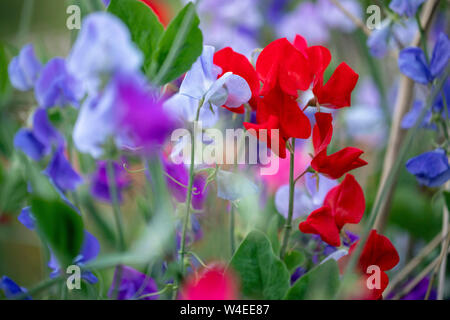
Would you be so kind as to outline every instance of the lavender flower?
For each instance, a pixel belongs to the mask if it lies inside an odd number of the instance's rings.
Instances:
[[[32,44],[28,44],[22,48],[18,56],[13,58],[8,67],[8,71],[10,80],[12,84],[17,90],[26,91],[31,90],[34,86],[38,78],[42,68],[42,64],[36,57],[33,46]]]
[[[432,151],[424,153],[411,159],[406,163],[406,167],[409,172],[414,175],[420,184],[430,187],[438,187],[442,185],[447,182],[450,178],[450,168],[447,156],[443,149],[437,149]]]
[[[12,279],[6,276],[3,276],[0,280],[0,288],[4,293],[7,299],[13,298],[19,295],[28,293],[26,289],[21,287],[15,283]],[[24,296],[24,300],[31,300],[32,298],[28,295]]]
[[[426,0],[392,0],[389,6],[393,11],[402,16],[403,15],[408,17],[412,17],[416,14],[418,7]]]
[[[63,148],[60,147],[54,154],[53,157],[44,172],[50,179],[53,183],[61,192],[72,191],[76,190],[77,186],[82,183],[82,178],[78,174],[72,167],[70,163],[65,156]]]

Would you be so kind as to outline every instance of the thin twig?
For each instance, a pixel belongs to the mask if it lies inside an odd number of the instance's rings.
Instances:
[[[342,12],[345,15],[358,27],[368,36],[372,33],[371,32],[363,22],[359,18],[355,16],[349,11],[337,0],[331,0]]]

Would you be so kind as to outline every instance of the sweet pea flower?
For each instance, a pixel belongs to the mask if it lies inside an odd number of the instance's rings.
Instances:
[[[422,84],[426,84],[430,83],[442,73],[447,65],[450,57],[450,43],[448,38],[443,32],[439,36],[434,48],[430,62],[428,63],[426,59],[425,54],[422,49],[415,47],[406,48],[400,52],[398,64],[401,72],[418,83]]]
[[[187,279],[182,288],[180,296],[181,300],[236,300],[238,297],[238,287],[236,278],[232,272],[219,264],[214,264],[202,270],[198,276],[193,275]]]
[[[311,213],[305,221],[300,223],[299,228],[303,233],[319,234],[323,241],[337,248],[341,244],[340,233],[345,224],[356,224],[360,222],[365,210],[365,201],[364,194],[360,186],[356,180],[352,175],[347,174],[343,181],[337,186],[331,189],[327,194],[324,200],[323,206]]]
[[[145,300],[157,300],[160,296],[156,294],[158,290],[156,283],[152,278],[143,273],[139,272],[139,271],[127,266],[121,266],[116,268],[112,284],[108,293],[108,297],[113,298],[117,298],[113,296],[116,289],[118,294],[117,297],[118,300],[128,300],[137,299],[144,295],[155,294],[140,299]],[[120,280],[116,284],[118,275],[119,273],[121,276]]]
[[[78,256],[74,258],[73,264],[77,265],[82,266],[88,262],[96,259],[100,251],[100,245],[98,241],[92,234],[85,230],[84,233],[84,239],[82,247]],[[51,279],[57,277],[62,272],[58,261],[52,252],[51,255],[50,260],[47,266],[52,269],[52,273],[50,275]],[[83,270],[81,274],[81,278],[87,281],[88,283],[93,284],[97,283],[98,279],[93,273],[88,270]]]
[[[217,122],[218,118],[217,108],[223,105],[229,108],[239,108],[243,104],[249,101],[252,96],[252,93],[248,84],[243,78],[230,72],[225,73],[219,79],[218,76],[221,72],[220,68],[213,64],[214,52],[214,47],[208,46],[204,46],[203,53],[193,65],[190,71],[187,72],[178,93],[167,100],[164,104],[165,110],[185,121],[192,122],[196,119],[197,111],[200,107],[199,115],[199,119],[202,123],[203,127],[212,127]]]
[[[32,214],[31,211],[31,206],[30,208],[29,206],[22,209],[21,212],[18,217],[19,222],[23,224],[26,228],[30,230],[34,230],[35,228],[35,219]]]
[[[389,284],[389,276],[384,272],[393,268],[398,264],[400,259],[397,251],[388,238],[382,235],[378,234],[376,230],[371,230],[370,234],[358,260],[356,269],[362,276],[361,294],[359,298],[374,300],[378,300],[383,298],[382,294]],[[380,281],[381,287],[377,288],[369,289],[366,284],[368,278],[373,274],[368,272],[369,266],[374,266],[374,265],[379,267],[381,272],[381,277]],[[339,264],[342,270],[346,266],[348,260],[356,249],[359,243],[359,241],[351,246],[348,255],[340,259]]]
[[[62,192],[71,191],[75,191],[78,186],[82,183],[82,179],[77,172],[73,169],[71,164],[65,156],[63,148],[60,147],[54,154],[50,162],[44,172],[58,189]]]
[[[78,37],[67,60],[67,67],[69,72],[74,76],[83,81],[86,90],[90,93],[95,92],[100,86],[102,77],[114,74],[116,72],[131,72],[138,71],[142,64],[143,58],[141,53],[132,41],[129,30],[121,20],[112,14],[105,12],[95,12],[86,17],[84,20]]]
[[[21,91],[27,91],[33,89],[38,78],[42,68],[42,64],[37,58],[35,54],[34,48],[32,44],[28,44],[22,48],[18,56],[13,58],[10,63],[8,67],[9,78],[14,88]]]
[[[169,160],[163,159],[163,163],[165,171],[167,175],[167,184],[169,189],[174,197],[178,202],[183,203],[186,201],[187,191],[187,187],[189,180],[189,173],[187,168],[184,163],[176,164]],[[208,191],[204,189],[206,182],[206,178],[201,175],[196,175],[193,182],[193,187],[192,204],[193,208],[197,210],[201,210],[207,195]]]
[[[79,151],[90,154],[95,158],[101,157],[104,152],[103,147],[109,138],[113,138],[118,146],[123,147],[141,148],[145,153],[153,151],[162,144],[175,125],[172,115],[163,109],[161,103],[157,100],[156,94],[146,81],[145,77],[139,73],[131,74],[116,73],[107,86],[104,91],[95,96],[89,97],[82,106],[74,128],[73,135],[75,145]]]
[[[312,173],[305,173],[305,189],[303,190],[297,187],[294,190],[294,204],[293,219],[296,219],[306,215],[322,206],[324,200],[327,193],[334,187],[338,185],[337,181],[321,175],[316,175]],[[287,218],[288,214],[289,196],[289,185],[283,185],[278,190],[275,196],[275,205],[278,212]]]
[[[407,170],[412,174],[416,176],[416,178],[420,184],[430,187],[438,187],[446,183],[450,178],[450,168],[447,156],[445,150],[441,149],[437,149],[432,151],[426,152],[418,156],[408,160],[406,164]]]
[[[78,106],[79,101],[83,95],[83,91],[81,83],[73,76],[68,72],[65,59],[56,57],[50,60],[42,70],[35,87],[35,95],[40,107],[47,108],[58,106],[64,107],[64,106],[69,105]]]
[[[60,133],[56,130],[50,122],[47,113],[45,109],[40,108],[35,111],[33,118],[33,129],[21,128],[16,134],[14,138],[14,144],[15,148],[19,149],[32,159],[36,161],[40,160],[51,152],[53,146],[60,146],[64,144],[64,140]]]
[[[6,276],[3,276],[0,280],[0,290],[2,290],[7,299],[11,299],[19,295],[25,294],[27,293],[27,289],[23,288],[18,285],[10,278]],[[32,298],[28,295],[27,295],[22,299],[27,300],[32,300]]]
[[[415,15],[420,5],[426,1],[424,0],[392,0],[389,5],[390,6],[388,7],[401,16],[404,16],[411,17]]]
[[[97,161],[97,169],[92,177],[91,184],[91,192],[94,197],[102,201],[111,203],[111,199],[110,186],[107,171],[107,161]],[[128,174],[124,168],[117,162],[113,162],[114,173],[116,189],[117,189],[118,201],[121,202],[123,198],[122,193],[125,188],[129,186],[131,180]]]
[[[359,158],[364,152],[357,148],[351,147],[347,147],[337,152],[330,155],[327,154],[328,146],[331,140],[333,131],[331,114],[319,112],[315,114],[316,123],[313,129],[313,142],[315,155],[311,162],[311,167],[318,172],[323,174],[333,179],[338,179],[347,172],[363,166],[367,164],[367,162]]]

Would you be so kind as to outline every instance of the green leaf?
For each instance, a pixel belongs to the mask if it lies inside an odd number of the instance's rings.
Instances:
[[[40,198],[33,198],[31,201],[31,210],[36,220],[37,227],[40,233],[48,244],[57,258],[61,266],[67,266],[73,263],[74,258],[80,253],[84,235],[82,218],[68,205],[61,200],[48,200]]]
[[[184,8],[175,18],[170,24],[159,42],[157,51],[155,53],[149,73],[150,77],[154,84],[159,85],[163,85],[174,80],[190,69],[192,65],[202,53],[203,47],[203,37],[199,25],[200,21],[196,13],[194,4],[190,2]]]
[[[336,261],[331,259],[317,266],[296,281],[294,285],[289,290],[285,298],[287,300],[300,300],[323,299],[332,299],[336,294],[339,287],[339,268]]]
[[[285,254],[284,261],[289,271],[292,272],[298,267],[302,265],[305,261],[305,255],[302,253],[298,251],[290,251]]]
[[[271,300],[282,299],[289,288],[289,281],[290,277],[287,269],[283,262],[274,254],[271,244],[267,237],[261,231],[252,231],[244,240],[233,257],[230,263],[230,267],[240,276],[242,292],[247,297],[257,299],[267,299]]]
[[[164,28],[153,11],[148,6],[141,2],[136,0],[112,0],[108,8],[108,11],[114,14],[124,22],[130,30],[133,42],[135,42],[144,55],[144,69],[147,69],[151,63],[153,55],[156,51],[158,42],[164,32]]]
[[[448,211],[450,211],[450,192],[446,191],[443,191],[443,195],[445,203],[446,206]]]

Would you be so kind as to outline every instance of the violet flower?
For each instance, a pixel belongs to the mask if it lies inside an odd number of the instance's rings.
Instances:
[[[25,294],[27,293],[27,289],[23,288],[18,285],[10,278],[6,276],[3,276],[0,280],[0,290],[2,290],[7,299],[11,299],[19,295]],[[31,296],[27,295],[22,299],[25,300],[32,300]]]
[[[73,169],[71,164],[65,156],[64,153],[64,149],[60,147],[54,154],[50,162],[44,172],[58,189],[63,192],[70,191],[75,191],[78,185],[82,184],[82,179],[77,172]]]
[[[438,187],[446,183],[450,178],[450,168],[447,156],[445,150],[441,149],[437,149],[432,151],[426,152],[407,161],[406,166],[407,170],[412,174],[416,176],[416,178],[420,184],[430,187]]]
[[[35,54],[34,48],[32,44],[28,44],[23,47],[20,52],[18,56],[13,58],[10,63],[8,67],[9,78],[14,88],[21,91],[27,91],[33,89],[34,86],[38,78],[42,68],[42,64],[37,58]]]
[[[110,203],[112,201],[110,193],[109,182],[107,171],[107,161],[99,161],[97,164],[97,169],[92,178],[91,183],[91,192],[93,196],[100,200]],[[117,189],[118,201],[121,202],[123,198],[122,193],[125,188],[128,187],[131,181],[129,176],[125,169],[118,163],[114,162],[113,164],[115,180],[115,184]]]
[[[122,266],[120,271],[116,268],[112,284],[108,293],[109,298],[116,298],[112,296],[116,290],[118,294],[117,299],[120,300],[126,300],[137,299],[144,295],[157,293],[158,291],[157,285],[153,279],[145,274],[140,272],[139,271],[127,266]],[[157,300],[159,297],[159,295],[152,295],[141,299],[144,300]],[[120,272],[121,278],[118,284],[116,284],[116,279],[119,272]],[[115,288],[118,286],[118,289]]]

